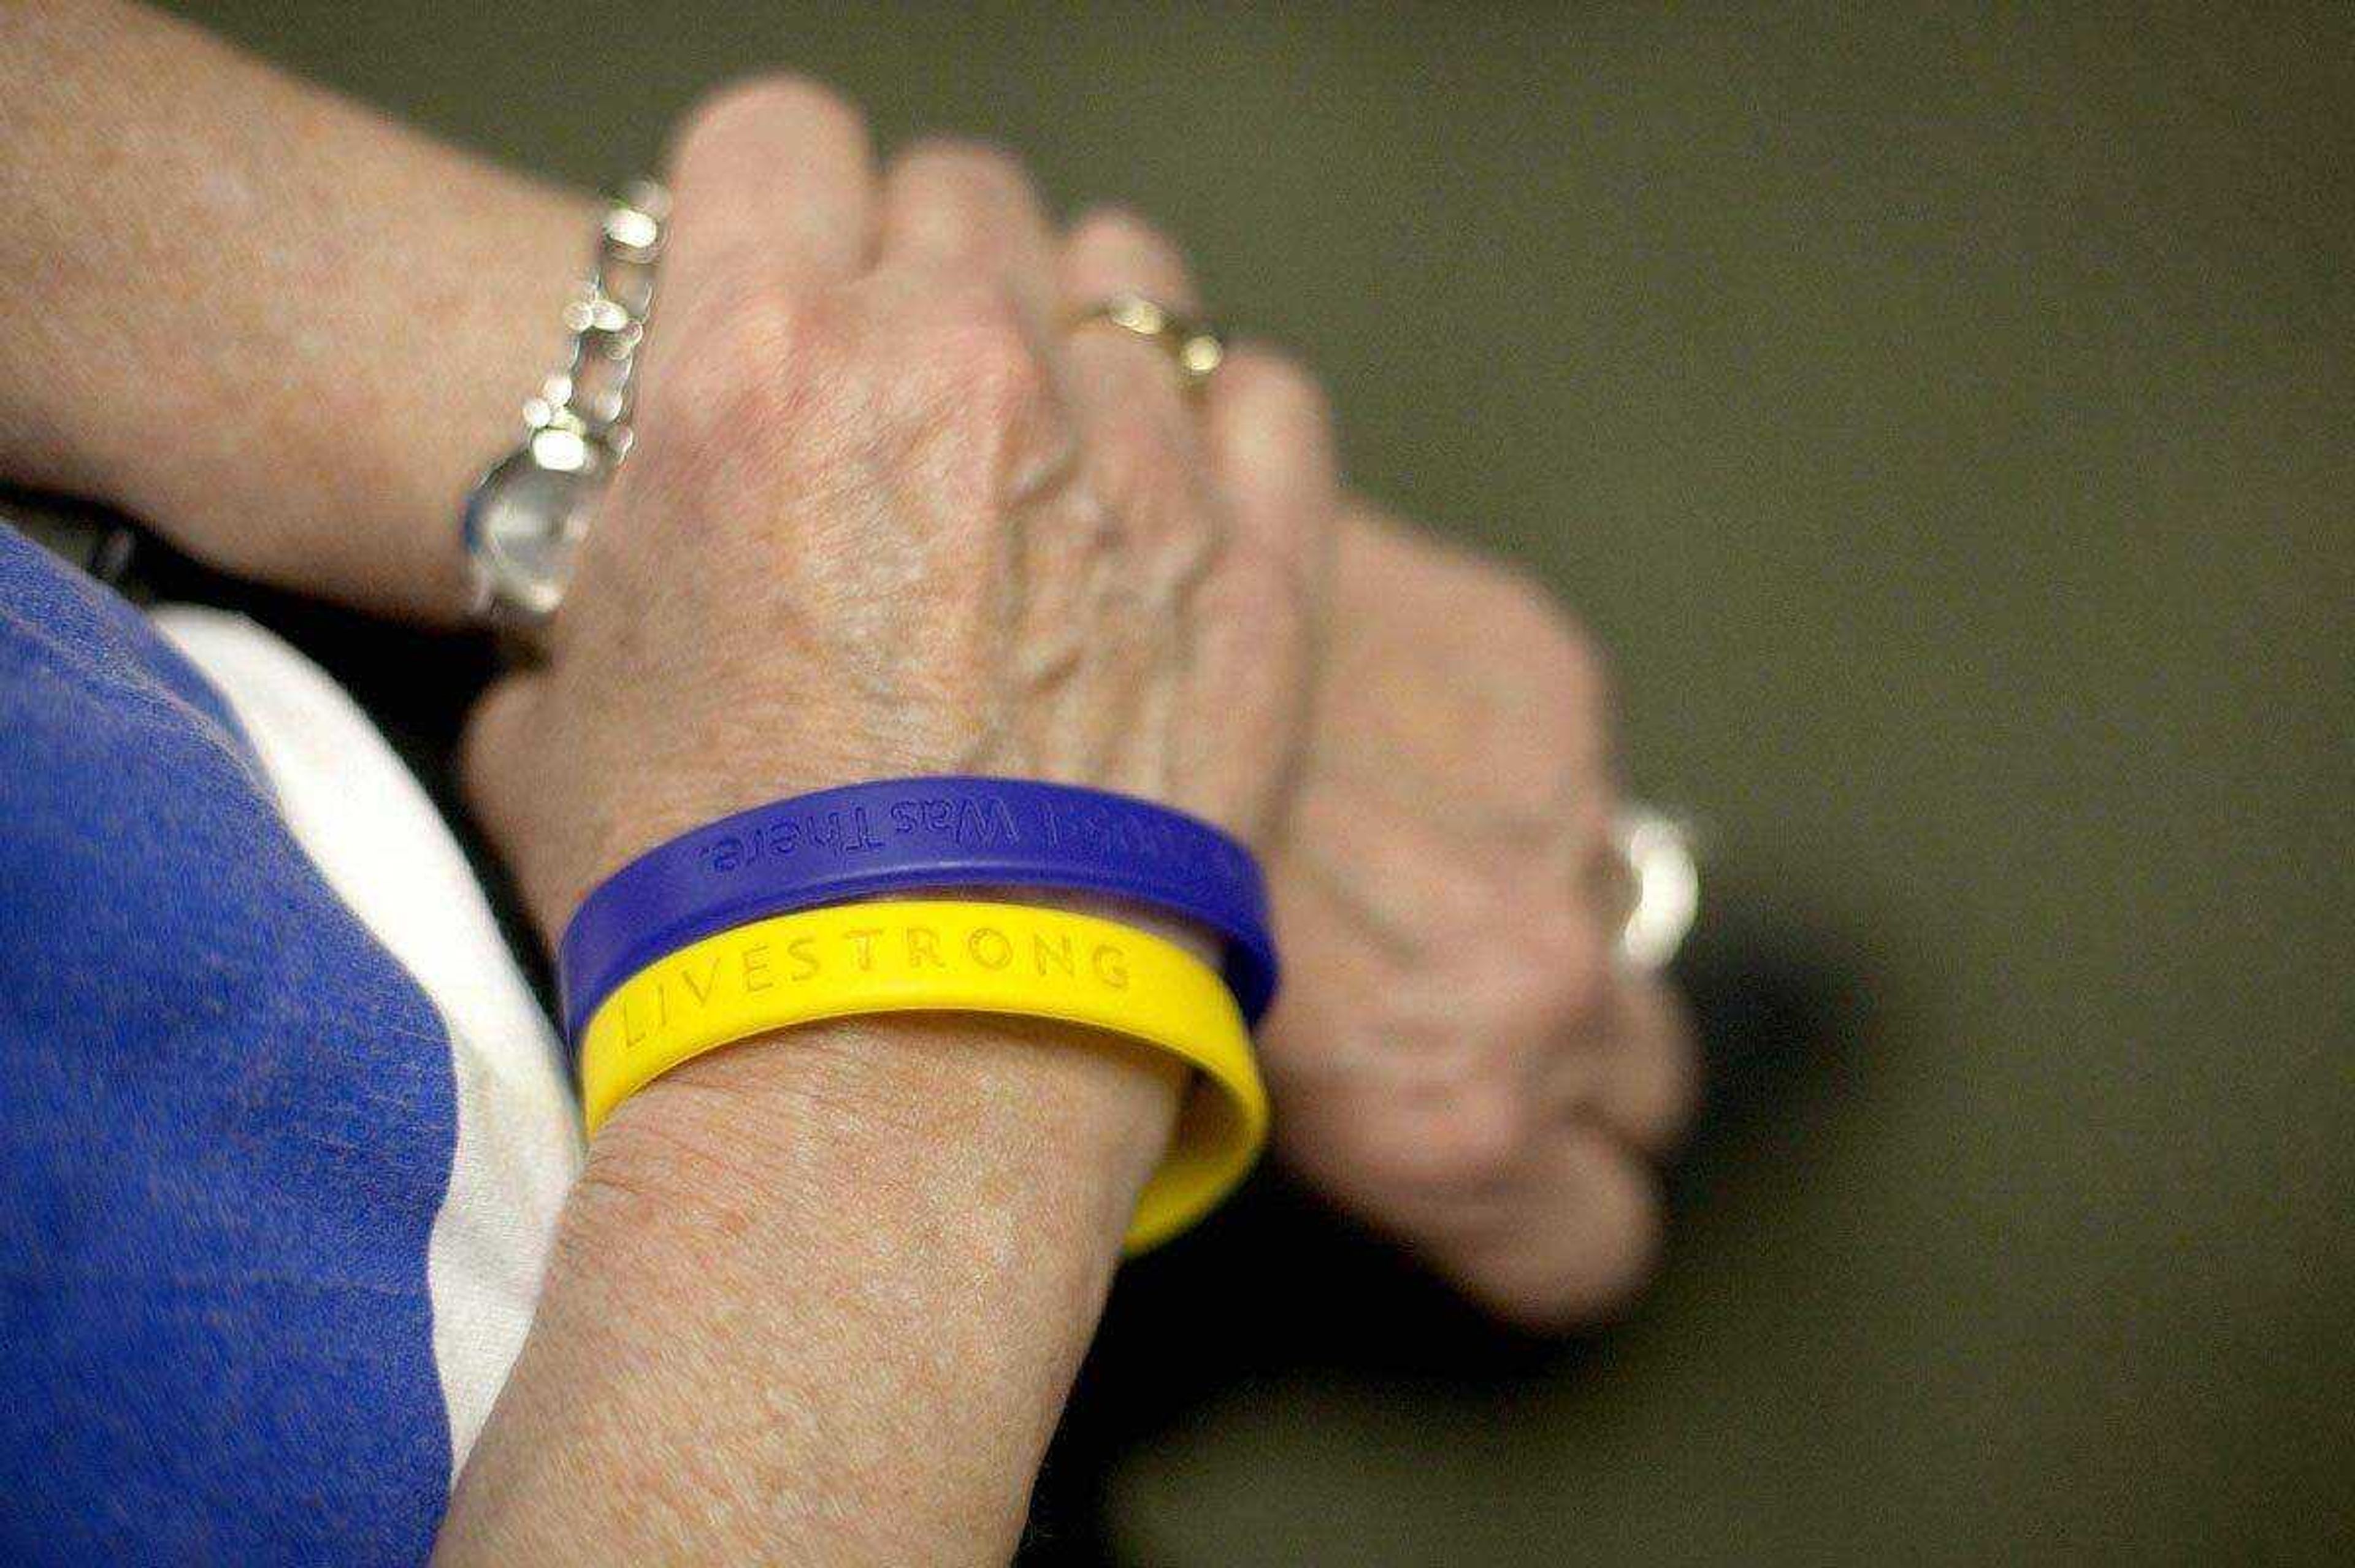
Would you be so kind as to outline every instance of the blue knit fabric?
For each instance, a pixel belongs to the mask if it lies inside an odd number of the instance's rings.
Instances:
[[[131,608],[0,526],[0,1560],[11,1562],[400,1563],[424,1559],[447,1498],[451,1441],[432,1348],[426,1243],[448,1181],[457,1121],[449,1038],[428,997],[333,893],[278,816],[267,784],[218,696]]]

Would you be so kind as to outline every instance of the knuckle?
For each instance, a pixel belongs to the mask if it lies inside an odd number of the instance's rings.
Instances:
[[[1628,1108],[1625,1120],[1627,1134],[1637,1147],[1657,1157],[1672,1152],[1688,1132],[1700,1107],[1703,1092],[1703,1072],[1698,1051],[1681,1036],[1666,1047],[1647,1084]]]
[[[676,149],[676,162],[686,162],[746,126],[774,119],[789,119],[805,132],[824,136],[864,139],[868,124],[861,110],[839,91],[807,77],[790,73],[773,73],[741,79],[723,85],[698,102],[682,121]]]
[[[1609,712],[1613,703],[1613,683],[1608,661],[1599,644],[1582,628],[1549,603],[1550,621],[1555,634],[1552,645],[1555,676],[1566,690],[1570,709],[1599,720]]]
[[[921,321],[912,322],[890,366],[890,441],[924,448],[926,464],[973,495],[987,495],[988,503],[962,509],[975,520],[1003,520],[1005,500],[1030,496],[1060,473],[1071,443],[1053,377],[1028,330],[1019,304],[1001,282],[977,277],[938,289]]]
[[[1090,209],[1073,225],[1071,242],[1074,251],[1083,256],[1109,254],[1133,256],[1141,252],[1161,257],[1174,257],[1178,251],[1173,240],[1133,209],[1117,206],[1103,206]]]
[[[1092,443],[1098,485],[1103,502],[1130,527],[1167,520],[1178,509],[1176,503],[1187,489],[1187,477],[1179,451],[1150,411],[1137,403],[1108,411],[1096,427]]]
[[[1630,1038],[1623,1037],[1615,1048],[1634,1057],[1633,1089],[1623,1093],[1614,1117],[1634,1146],[1657,1157],[1670,1152],[1684,1136],[1701,1103],[1704,1088],[1703,1063],[1680,1002],[1664,987],[1652,981],[1637,990],[1636,1023]]]
[[[1304,649],[1316,627],[1304,564],[1291,552],[1269,549],[1257,540],[1222,537],[1220,540],[1221,563],[1215,592],[1206,597],[1206,613],[1248,638],[1252,645],[1273,651]]]
[[[1029,178],[1024,165],[1009,150],[994,144],[972,138],[931,136],[912,144],[900,155],[899,171],[903,178],[917,178],[928,183],[935,180],[1000,192],[1027,187]]]
[[[1526,1161],[1532,1134],[1529,1111],[1520,1095],[1491,1071],[1483,1071],[1465,1081],[1436,1091],[1410,1115],[1402,1136],[1382,1138],[1368,1147],[1369,1162],[1384,1184],[1435,1195],[1468,1197],[1510,1180]]]
[[[1571,714],[1584,722],[1599,724],[1607,718],[1613,701],[1608,659],[1592,635],[1570,616],[1550,591],[1526,574],[1497,569],[1482,599],[1482,622],[1493,630],[1499,646],[1513,647],[1537,686],[1539,697],[1553,710]]]
[[[796,422],[809,389],[821,379],[812,369],[814,342],[820,334],[814,304],[771,282],[751,280],[709,290],[700,319],[682,327],[683,352],[664,363],[665,375],[649,388],[640,432],[655,439],[646,442],[646,462],[660,463],[659,453],[685,451],[706,459],[740,443],[749,451],[768,452]]]
[[[1031,412],[1048,396],[1050,385],[1047,368],[1027,328],[1018,301],[996,280],[976,279],[939,292],[922,331],[920,384],[928,399],[940,400],[995,426]]]
[[[1234,350],[1220,367],[1214,385],[1220,388],[1222,401],[1249,420],[1296,437],[1299,432],[1321,430],[1330,423],[1330,401],[1321,381],[1298,360],[1278,350],[1254,344]]]
[[[1525,921],[1521,951],[1526,955],[1525,980],[1514,987],[1499,988],[1498,1027],[1514,1037],[1536,1044],[1550,1043],[1589,1024],[1609,1008],[1614,978],[1609,941],[1601,923],[1572,892],[1560,908],[1540,912]]]
[[[1616,1317],[1631,1307],[1655,1273],[1665,1239],[1665,1225],[1658,1199],[1648,1183],[1631,1172],[1593,1193],[1572,1246],[1494,1252],[1468,1264],[1459,1272],[1467,1289],[1497,1315],[1522,1328],[1542,1332],[1556,1332]]]
[[[711,368],[713,377],[731,381],[762,384],[773,380],[773,372],[796,348],[809,327],[810,304],[784,288],[756,280],[747,280],[728,292],[730,298],[709,317],[699,360]]]

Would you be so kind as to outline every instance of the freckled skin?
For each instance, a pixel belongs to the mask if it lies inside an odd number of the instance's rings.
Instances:
[[[1614,803],[1604,686],[1594,656],[1541,592],[1497,565],[1433,545],[1363,507],[1344,522],[1333,579],[1331,636],[1300,797],[1270,875],[1288,965],[1285,989],[1261,1036],[1284,1155],[1351,1209],[1403,1240],[1504,1315],[1543,1327],[1600,1315],[1621,1304],[1647,1274],[1659,1221],[1649,1161],[1672,1143],[1694,1098],[1695,1058],[1673,999],[1656,983],[1621,972],[1609,959],[1613,911],[1599,877]]]
[[[1307,740],[1313,626],[1337,500],[1321,405],[1284,361],[1246,356],[1195,410],[1157,347],[1117,332],[1058,333],[1039,315],[1060,251],[1024,175],[1000,154],[920,145],[876,178],[856,116],[828,92],[797,82],[741,91],[698,113],[678,144],[675,219],[629,456],[582,550],[545,666],[501,680],[474,714],[465,757],[471,798],[549,937],[594,881],[661,838],[768,801],[858,779],[978,771],[1094,784],[1182,807],[1272,851]],[[626,1099],[598,1130],[531,1340],[462,1484],[442,1544],[453,1560],[544,1552],[584,1537],[574,1491],[534,1483],[550,1445],[584,1445],[664,1509],[591,1508],[654,1555],[678,1540],[745,1556],[964,1563],[1002,1557],[1114,1260],[1128,1205],[1168,1140],[1179,1074],[1142,1050],[1015,1019],[911,1016],[806,1027],[695,1058]],[[790,959],[875,971],[905,962],[1002,969],[1022,957],[1007,932],[984,924],[957,936],[871,924]],[[715,1375],[640,1389],[608,1370],[658,1353],[635,1325],[687,1320],[711,1329],[689,1346]],[[1292,457],[1263,475],[1219,484],[1212,458],[1236,429],[1274,426]],[[642,1432],[689,1434],[699,1473],[664,1479],[637,1457]],[[688,965],[644,989],[650,1017],[689,1015],[706,985]],[[1109,943],[1071,955],[1094,986],[1130,985],[1129,955]],[[778,1219],[716,1258],[705,1241],[749,1204]],[[796,1390],[801,1425],[774,1428],[759,1402],[779,1381]],[[793,238],[873,229],[880,243],[793,251]],[[927,1429],[972,1434],[950,1454],[907,1442]],[[652,1288],[677,1293],[664,1318],[624,1306]],[[873,823],[773,823],[831,839]],[[1094,239],[1108,259],[1144,241],[1116,229]]]
[[[501,689],[476,725],[470,784],[549,931],[603,869],[677,828],[817,781],[954,768],[1076,779],[1158,796],[1233,826],[1268,856],[1290,988],[1262,1038],[1284,1152],[1315,1180],[1511,1316],[1548,1324],[1608,1307],[1641,1275],[1657,1219],[1642,1160],[1669,1139],[1690,1098],[1690,1058],[1666,994],[1611,973],[1593,862],[1609,809],[1608,724],[1591,655],[1527,584],[1337,500],[1322,402],[1296,368],[1244,347],[1199,408],[1176,398],[1152,354],[1091,332],[1052,376],[1035,361],[1064,312],[1126,290],[1193,304],[1176,250],[1134,218],[1099,214],[1057,244],[1005,159],[949,146],[837,180],[856,117],[823,97],[691,201],[711,249],[750,258],[704,294],[669,293],[649,353],[642,443],[593,539],[550,671]],[[444,1556],[577,1561],[588,1552],[946,1563],[1001,1559],[1174,1093],[1154,1064],[1028,1029],[894,1020],[717,1054],[618,1117],[574,1203],[528,1355],[476,1455]],[[0,474],[113,499],[229,571],[387,613],[450,624],[465,603],[453,512],[549,362],[594,205],[460,155],[130,5],[35,0],[0,9],[10,267],[0,269]],[[154,309],[153,277],[208,301],[200,313]],[[792,944],[772,956],[781,985],[821,960]],[[847,273],[868,242],[907,264]],[[426,355],[387,315],[435,324]]]
[[[464,602],[450,523],[453,500],[513,432],[515,399],[540,375],[594,205],[491,168],[257,66],[180,25],[118,5],[10,6],[12,145],[59,150],[14,170],[11,235],[42,262],[0,272],[13,328],[0,343],[0,471],[121,499],[199,555],[242,572],[380,612],[452,621]],[[1425,1179],[1526,1162],[1540,1080],[1576,1104],[1571,1122],[1606,1139],[1575,1179],[1604,1171],[1611,1192],[1496,1206],[1489,1253],[1517,1235],[1576,1236],[1547,1273],[1515,1268],[1517,1315],[1562,1318],[1609,1303],[1639,1274],[1653,1211],[1639,1170],[1610,1147],[1664,1147],[1691,1099],[1692,1062],[1668,999],[1652,988],[1601,987],[1575,1028],[1548,1019],[1598,963],[1608,902],[1586,874],[1608,814],[1608,720],[1593,656],[1544,597],[1509,573],[1401,528],[1359,502],[1343,512],[1314,705],[1316,724],[1273,873],[1289,995],[1263,1034],[1284,1152],[1346,1202],[1464,1278],[1455,1226],[1432,1223]],[[960,460],[938,409],[887,435],[883,413],[925,397],[922,385],[868,389],[845,417],[800,419],[813,463],[805,484],[773,490],[778,535],[798,540],[805,595],[787,596],[757,550],[697,570],[702,541],[680,536],[639,584],[689,618],[707,596],[764,596],[779,625],[826,640],[842,663],[826,682],[742,701],[723,680],[681,698],[677,745],[740,750],[807,694],[828,704],[837,751],[803,772],[829,772],[855,754],[988,769],[1098,768],[1141,784],[1193,743],[1167,679],[1148,681],[1126,729],[1086,721],[1092,637],[1126,608],[1201,597],[1199,548],[1140,567],[1137,531],[1082,473],[1081,434],[1067,422],[1004,429]],[[922,450],[955,477],[882,553],[861,547],[881,523],[872,475]],[[915,626],[1005,652],[956,687],[928,689],[903,638]],[[579,835],[565,859],[585,869],[609,863],[633,827],[583,813],[539,830]],[[384,278],[437,323],[437,352],[417,357],[383,328]],[[603,626],[618,679],[661,656],[663,615]],[[1012,503],[996,547],[977,557],[953,530],[993,485]],[[144,309],[136,279],[181,276],[209,303],[199,315]],[[1167,251],[1119,280],[1187,305],[1185,271]],[[1497,955],[1462,936],[1501,910],[1540,941]],[[1124,668],[1166,670],[1175,645],[1131,625]],[[1086,247],[1066,247],[1068,296],[1103,297]],[[719,795],[690,778],[674,792],[668,821],[685,826]],[[1231,481],[1264,444],[1238,439],[1207,453]],[[1247,661],[1262,644],[1223,622],[1207,635]],[[105,126],[137,134],[153,157],[114,159]],[[601,755],[634,767],[634,736],[617,732]],[[943,602],[932,576],[992,587]],[[809,360],[770,398],[827,373]],[[738,662],[771,656],[756,637]]]

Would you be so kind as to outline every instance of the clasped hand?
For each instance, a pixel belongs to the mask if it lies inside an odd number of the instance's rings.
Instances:
[[[495,687],[475,715],[467,754],[471,795],[550,939],[596,880],[662,837],[759,802],[853,779],[962,771],[1103,785],[1195,811],[1250,842],[1270,864],[1292,984],[1263,1037],[1283,1153],[1348,1208],[1414,1245],[1505,1314],[1549,1324],[1604,1309],[1643,1276],[1657,1224],[1648,1160],[1671,1138],[1690,1096],[1690,1053],[1667,993],[1611,961],[1612,912],[1594,883],[1614,810],[1604,702],[1593,656],[1542,596],[1495,568],[1438,550],[1343,497],[1323,394],[1288,357],[1246,347],[1190,394],[1161,347],[1108,325],[1071,325],[1092,304],[1129,293],[1190,308],[1193,290],[1175,247],[1131,216],[1098,213],[1059,236],[1024,171],[1001,153],[956,144],[921,144],[878,174],[858,115],[824,90],[792,82],[739,90],[698,114],[674,159],[675,219],[631,453],[584,549],[548,664]]]

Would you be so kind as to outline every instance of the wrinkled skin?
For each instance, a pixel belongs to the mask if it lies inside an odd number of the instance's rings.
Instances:
[[[1241,357],[1198,407],[1187,400],[1162,350],[1108,326],[1067,333],[1058,319],[1064,266],[1115,273],[1142,241],[1133,220],[1108,217],[1060,250],[1026,176],[1001,154],[948,144],[911,150],[879,182],[867,175],[863,128],[833,100],[796,87],[770,90],[758,136],[728,101],[703,116],[683,149],[676,228],[631,455],[584,549],[548,667],[503,682],[475,721],[470,761],[478,802],[551,936],[594,880],[660,838],[762,801],[857,779],[969,770],[1095,784],[1181,806],[1271,848],[1305,736],[1310,645],[1337,495],[1321,398],[1300,372],[1267,354]],[[746,168],[796,133],[808,138],[787,172]],[[826,104],[779,109],[779,91]]]
[[[1298,780],[1337,494],[1322,401],[1305,376],[1270,355],[1246,355],[1190,403],[1162,349],[1112,328],[1062,329],[1065,289],[1117,287],[1160,242],[1130,219],[1100,219],[1060,247],[1019,166],[994,151],[935,143],[907,151],[879,178],[858,113],[825,91],[790,80],[738,90],[696,114],[676,155],[676,216],[629,462],[601,510],[544,668],[511,676],[490,692],[471,730],[467,775],[481,813],[550,937],[592,880],[652,843],[719,814],[845,780],[977,769],[1105,786],[1195,811],[1271,854]],[[1045,1019],[950,1012],[834,1019],[734,1041],[655,1077],[602,1124],[568,1200],[530,1335],[463,1475],[439,1547],[444,1561],[1005,1562],[1040,1457],[1099,1312],[1140,1187],[1166,1148],[1184,1083],[1169,1057]]]
[[[593,880],[646,844],[740,806],[842,778],[959,768],[1095,782],[1189,806],[1267,848],[1288,988],[1262,1036],[1282,1155],[1336,1200],[1516,1321],[1554,1328],[1615,1311],[1647,1277],[1661,1226],[1652,1161],[1670,1147],[1693,1101],[1694,1058],[1674,1000],[1656,983],[1614,965],[1607,836],[1615,801],[1607,697],[1597,655],[1539,587],[1357,504],[1337,507],[1321,401],[1303,373],[1263,349],[1238,352],[1200,407],[1181,398],[1152,350],[1100,329],[1076,337],[1064,378],[1103,375],[1092,468],[1074,457],[1035,344],[1057,336],[1060,316],[1125,288],[1188,304],[1192,283],[1174,246],[1124,213],[1084,219],[1048,263],[1033,212],[999,168],[1000,198],[950,208],[946,249],[992,247],[1021,285],[987,298],[881,271],[815,308],[752,289],[709,306],[737,360],[796,365],[797,375],[680,392],[686,442],[642,446],[621,482],[651,497],[646,532],[594,534],[559,635],[598,662],[560,658],[517,725],[520,756],[567,758],[566,777],[634,777],[646,811],[600,804],[516,831],[518,859],[566,868],[531,889],[552,933]],[[737,542],[660,532],[668,493],[696,482],[735,485],[731,464],[769,474],[771,530]],[[738,714],[708,696],[763,666],[791,743],[746,747]],[[897,457],[948,478],[943,496],[895,512],[858,478]],[[929,166],[991,168],[995,155],[946,146],[906,159],[892,184],[904,215]],[[682,680],[666,626],[704,627],[695,645],[723,674]],[[895,333],[886,372],[846,381],[860,332]],[[1240,509],[1252,575],[1204,565]],[[645,425],[662,430],[662,343],[679,319],[674,303],[652,352]],[[1317,625],[1314,700],[1258,698],[1304,666]],[[1012,502],[1010,526],[991,540],[970,527],[992,485]],[[1199,656],[1167,640],[1207,596]],[[1330,602],[1318,620],[1284,586],[1329,581]],[[674,773],[643,734],[679,733]],[[886,452],[876,431],[911,432],[931,447]],[[599,575],[643,585],[638,594],[597,592]],[[774,451],[748,432],[800,432]],[[622,723],[602,692],[645,711]],[[1108,690],[1132,692],[1133,708],[1103,709]],[[498,735],[511,688],[482,728]],[[1114,504],[1145,522],[1107,528]],[[1194,754],[1214,731],[1231,752]]]
[[[1611,948],[1619,906],[1608,836],[1615,805],[1604,685],[1597,657],[1541,590],[1497,566],[1441,545],[1360,506],[1344,518],[1334,574],[1333,621],[1302,798],[1273,874],[1287,987],[1262,1037],[1284,1156],[1348,1208],[1412,1246],[1501,1314],[1534,1327],[1557,1327],[1614,1310],[1647,1275],[1661,1223],[1651,1161],[1671,1146],[1695,1098],[1695,1058],[1677,1005],[1662,986],[1615,963]]]
[[[73,5],[8,9],[11,115],[22,146],[10,229],[24,255],[109,263],[17,268],[0,291],[16,329],[0,349],[0,464],[14,478],[111,498],[226,569],[383,613],[454,623],[466,601],[450,507],[485,459],[513,439],[514,400],[543,371],[593,204],[478,162],[282,76],[170,19],[121,5]],[[1639,1275],[1656,1218],[1641,1165],[1689,1099],[1690,1061],[1667,1001],[1605,971],[1610,899],[1577,879],[1607,816],[1609,729],[1592,656],[1555,609],[1509,573],[1344,504],[1307,757],[1286,841],[1270,845],[1290,991],[1262,1037],[1283,1152],[1344,1204],[1518,1317],[1546,1323],[1609,1308]],[[855,756],[1092,767],[1151,791],[1157,765],[1181,791],[1257,813],[1256,784],[1197,781],[1176,754],[1114,756],[1081,736],[995,731],[917,693],[909,730],[869,748],[873,707],[815,675],[771,678],[767,701],[727,701],[670,669],[643,708],[613,707],[611,682],[681,656],[660,643],[687,637],[740,663],[762,659],[757,613],[805,585],[840,591],[849,565],[719,532],[707,566],[679,477],[698,463],[687,428],[625,468],[666,551],[600,529],[588,562],[644,598],[594,608],[584,586],[559,635],[601,649],[503,689],[476,729],[474,795],[552,933],[583,887],[629,852],[717,810],[842,773]],[[876,208],[782,199],[779,177],[805,160],[782,146],[730,216],[773,252],[730,284],[749,314],[731,332],[748,355],[818,355],[844,312],[777,307],[795,258],[824,257]],[[1195,304],[1176,251],[1133,219],[1085,221],[1051,264],[1028,267],[1029,320],[1127,289]],[[1208,446],[1213,488],[1256,469],[1264,508],[1284,502],[1301,421],[1183,417],[1163,386],[1141,381],[1165,432],[1156,460],[1183,470],[1189,441]],[[773,410],[811,438],[815,358],[782,361],[729,411],[702,410],[715,460],[748,461],[775,432],[744,432]],[[904,402],[961,354],[1010,360],[1004,300],[974,315],[947,295],[919,302],[935,328]],[[872,577],[887,593],[945,554],[945,539],[920,532]],[[385,329],[386,280],[439,328],[432,355]],[[806,486],[844,483],[858,455],[808,439],[775,453],[820,464]],[[871,693],[897,697],[924,680],[887,648],[862,655]],[[145,279],[197,278],[204,313],[154,311]],[[1039,635],[1028,678],[1078,692],[1052,635]],[[1269,371],[1313,403],[1303,379],[1247,353],[1219,375],[1223,387]],[[905,611],[950,635],[979,635],[983,622],[939,603]],[[835,634],[791,621],[780,647],[806,652]],[[112,157],[123,134],[143,128],[154,157]],[[800,723],[812,693],[851,727]],[[680,347],[666,309],[649,357]],[[1425,898],[1454,917],[1417,922]]]

